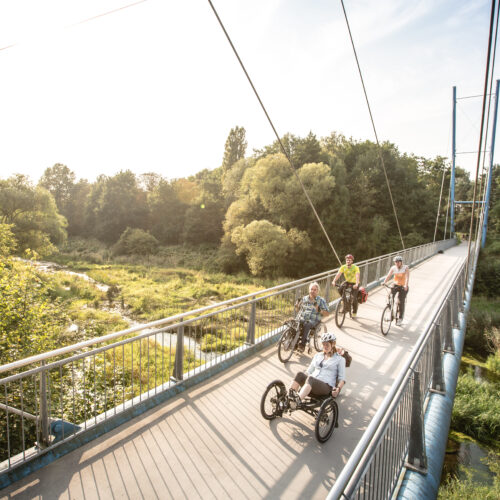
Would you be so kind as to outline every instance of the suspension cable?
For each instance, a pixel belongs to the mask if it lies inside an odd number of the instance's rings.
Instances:
[[[398,219],[395,205],[390,187],[389,181],[386,170],[376,129],[367,93],[355,46],[349,23],[343,0],[341,0],[341,3],[349,34],[361,81],[370,117],[376,140],[378,153],[383,170],[389,193],[395,218],[399,234],[401,240],[402,248],[405,249],[405,247],[401,231]]]
[[[343,265],[327,233],[325,228],[303,183],[299,176],[290,156],[286,150],[274,125],[251,79],[234,45],[211,0],[208,1],[237,59],[244,72],[255,95],[260,104],[263,111],[276,137],[282,151],[289,163],[292,171],[296,177],[312,209],[329,244],[340,265]]]
[[[484,149],[486,153],[490,118],[490,112],[492,97],[492,88],[494,77],[494,73],[496,54],[496,47],[497,43],[498,29],[500,6],[500,1],[497,5],[495,33],[495,37],[493,45],[493,52],[491,65],[489,89],[488,100],[488,106],[486,122],[486,130],[484,138]],[[482,200],[485,200],[486,187],[485,176],[485,166],[486,154],[483,154],[482,160],[482,164],[480,182],[479,193],[482,193]],[[477,225],[479,221],[476,222],[477,227],[476,228],[475,233],[479,231],[481,224]],[[484,183],[484,190],[483,187],[483,181]],[[491,156],[491,150],[490,153]]]
[[[448,218],[450,205],[451,191],[451,181],[449,184],[448,196],[446,213],[444,229],[444,239],[446,239],[446,235],[448,222]],[[451,236],[451,227],[450,229],[450,238]]]
[[[489,38],[486,64],[484,88],[483,95],[482,110],[481,125],[478,150],[481,151],[481,149],[483,138],[483,133],[485,117],[486,97],[488,86],[490,63],[492,43],[492,38],[495,13],[496,0],[492,0],[490,19]],[[470,254],[472,233],[474,218],[478,179],[479,168],[480,166],[481,153],[479,151],[478,155],[476,169],[471,216],[469,234],[468,249],[465,276],[468,276],[468,272],[470,260]]]
[[[443,167],[443,172],[441,186],[439,198],[437,214],[436,218],[435,229],[434,233],[433,242],[435,242],[436,238],[437,231],[440,212],[442,196],[445,177],[445,176],[447,169],[445,164]]]

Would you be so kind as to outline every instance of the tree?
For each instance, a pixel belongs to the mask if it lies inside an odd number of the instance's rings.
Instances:
[[[40,186],[34,187],[26,176],[17,175],[5,180],[0,180],[0,223],[12,225],[12,231],[16,239],[18,251],[23,251],[27,249],[32,249],[43,255],[51,253],[55,250],[55,245],[62,243],[66,237],[66,219],[58,213],[54,198],[46,189]]]
[[[311,131],[305,138],[301,138],[289,133],[285,134],[280,140],[286,153],[292,162],[294,168],[298,169],[307,163],[314,163],[327,162],[328,158],[326,153],[322,150],[320,142]],[[277,139],[271,146],[267,146],[261,150],[254,150],[258,159],[274,154],[284,154]]]
[[[122,234],[113,249],[114,253],[117,255],[141,255],[148,256],[152,254],[156,254],[158,250],[158,241],[152,235],[141,229],[128,227]]]
[[[224,172],[228,171],[237,161],[243,159],[247,148],[246,133],[245,128],[237,126],[231,129],[225,144],[224,156],[223,157],[222,168]]]
[[[65,165],[58,163],[51,167],[47,168],[44,173],[38,184],[48,190],[54,197],[59,212],[66,216],[67,215],[66,210],[67,206],[70,201],[75,181],[75,174]]]
[[[231,240],[236,245],[236,253],[245,255],[250,270],[253,275],[266,276],[277,276],[282,273],[284,263],[291,244],[286,235],[286,231],[282,228],[266,220],[254,221],[244,227],[240,226],[234,230],[231,236]]]
[[[117,241],[120,236],[127,227],[132,227],[143,228],[147,226],[147,221],[148,211],[146,201],[146,194],[138,188],[136,176],[130,171],[122,171],[113,177],[102,179],[103,185],[100,191],[98,199],[94,201],[96,207],[93,208],[95,220],[95,235],[101,240],[107,243],[113,243]]]
[[[189,205],[179,199],[178,193],[175,184],[163,179],[159,183],[147,197],[150,216],[150,224],[151,232],[162,244],[179,244],[184,226],[185,213]]]

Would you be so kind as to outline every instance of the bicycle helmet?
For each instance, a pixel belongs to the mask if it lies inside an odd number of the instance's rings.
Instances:
[[[329,332],[325,332],[327,333],[322,334],[321,339],[322,342],[332,342],[336,341],[336,337],[335,334]]]
[[[394,262],[402,262],[403,260],[402,256],[398,255],[394,257]]]
[[[345,257],[345,259],[352,259],[354,262],[354,258],[352,254],[347,254]]]

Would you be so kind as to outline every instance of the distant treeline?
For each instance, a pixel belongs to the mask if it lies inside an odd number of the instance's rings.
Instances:
[[[130,171],[122,171],[113,176],[100,175],[94,183],[77,178],[67,166],[60,164],[47,168],[36,186],[23,174],[0,181],[0,223],[9,224],[16,239],[18,253],[30,248],[43,255],[50,253],[68,237],[96,238],[110,246],[114,253],[147,255],[156,252],[159,245],[210,244],[219,246],[217,262],[223,272],[249,271],[253,274],[267,276],[297,276],[334,267],[336,263],[330,248],[291,168],[276,142],[246,157],[247,145],[244,128],[236,127],[229,132],[221,166],[212,170],[205,169],[191,177],[168,180],[155,173],[136,175]],[[359,260],[402,248],[387,187],[376,144],[369,141],[360,142],[335,134],[319,139],[311,132],[304,139],[287,133],[282,141],[297,173],[307,190],[339,255],[350,251]],[[433,239],[445,158],[427,159],[400,153],[395,145],[384,143],[381,150],[406,247],[428,242]],[[456,199],[471,200],[473,185],[464,169],[456,168]],[[449,168],[444,183],[437,239],[443,238],[449,187]],[[471,205],[457,207],[457,231],[468,232]],[[498,218],[499,206],[492,208],[492,217]]]

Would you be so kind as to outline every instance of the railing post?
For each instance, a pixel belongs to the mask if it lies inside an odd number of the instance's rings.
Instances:
[[[432,392],[444,395],[445,393],[445,384],[443,375],[442,358],[442,348],[440,331],[441,329],[439,323],[435,325],[434,333],[433,346],[433,365],[432,384],[430,390]]]
[[[360,269],[361,274],[361,278],[360,280],[361,286],[365,287],[366,286],[368,281],[369,269],[370,263],[367,263],[364,267],[363,265],[363,270]]]
[[[327,275],[326,279],[325,294],[325,300],[327,304],[329,303],[330,295],[330,284],[331,282],[330,275]]]
[[[42,370],[40,374],[40,428],[41,436],[39,442],[39,446],[42,448],[48,447],[50,443],[49,430],[49,418],[48,413],[47,390],[47,383],[46,376],[47,378],[46,370]],[[42,361],[42,366],[45,366],[45,361]]]
[[[177,329],[177,336],[176,345],[174,366],[173,377],[174,381],[178,381],[183,380],[183,369],[184,347],[184,326],[182,323]],[[181,317],[180,321],[184,320]]]
[[[443,351],[448,353],[455,354],[455,350],[454,345],[452,330],[453,330],[453,315],[452,300],[451,297],[448,301],[446,308],[446,324],[444,332],[444,346]]]
[[[375,279],[378,280],[381,278],[381,257],[379,257],[377,262],[376,275]]]
[[[256,313],[256,302],[254,301],[251,305],[251,309],[248,327],[247,332],[247,336],[246,343],[252,345],[256,344],[255,343],[255,335]]]
[[[407,462],[405,464],[406,468],[425,474],[427,473],[427,459],[425,451],[425,441],[422,410],[422,401],[420,387],[420,373],[415,371],[413,375],[413,392],[411,412],[410,437]]]

